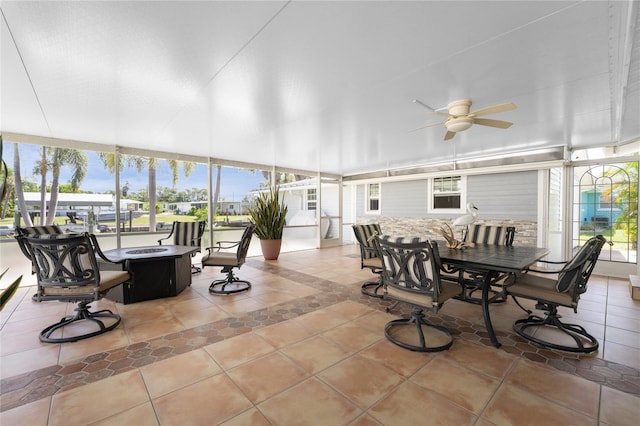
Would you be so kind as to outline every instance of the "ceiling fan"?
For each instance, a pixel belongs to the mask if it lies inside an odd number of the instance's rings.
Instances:
[[[506,103],[486,107],[470,112],[470,107],[472,103],[470,100],[458,100],[451,102],[447,105],[447,113],[440,110],[434,110],[420,101],[414,100],[415,103],[418,103],[432,110],[434,114],[442,115],[448,117],[445,121],[432,124],[418,128],[417,130],[439,125],[444,124],[447,130],[444,140],[452,139],[456,133],[469,129],[473,124],[477,124],[487,126],[505,129],[511,126],[513,123],[505,121],[478,117],[507,111],[515,109],[516,105],[512,103]]]

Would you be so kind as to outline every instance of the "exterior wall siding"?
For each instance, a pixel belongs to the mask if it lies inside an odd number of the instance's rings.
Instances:
[[[417,217],[423,217],[427,215],[427,189],[428,181],[425,179],[412,181],[383,183],[381,190],[381,211],[382,215],[387,216]]]
[[[525,172],[501,173],[487,175],[467,176],[467,200],[474,203],[479,209],[476,223],[509,226],[514,226],[517,230],[514,245],[537,245],[537,194],[538,188],[537,171],[523,171]],[[356,207],[357,223],[379,223],[384,234],[399,236],[419,236],[425,238],[442,238],[431,230],[455,219],[449,215],[427,214],[429,179],[411,181],[383,182],[381,189],[381,215],[364,215],[364,185],[358,185]],[[458,235],[462,235],[462,228],[455,230]]]
[[[538,171],[533,171],[471,176],[467,177],[467,201],[475,204],[479,210],[478,215],[479,219],[484,218],[507,220],[537,220],[537,199]]]

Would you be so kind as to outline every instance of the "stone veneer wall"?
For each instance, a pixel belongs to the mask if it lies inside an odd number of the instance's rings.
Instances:
[[[449,221],[441,219],[396,217],[370,216],[362,216],[357,218],[356,223],[360,224],[379,223],[383,234],[395,236],[416,236],[424,238],[436,239],[442,239],[442,237],[432,232],[431,229],[442,225]],[[537,240],[537,222],[522,220],[477,220],[477,224],[512,226],[516,227],[516,233],[514,241],[514,245],[528,246],[536,246]],[[461,228],[454,229],[457,236],[461,237]]]

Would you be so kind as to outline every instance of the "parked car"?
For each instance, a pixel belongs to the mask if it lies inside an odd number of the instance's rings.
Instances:
[[[13,235],[15,231],[14,227],[10,226],[6,226],[2,225],[4,226],[0,226],[0,236],[9,236]]]

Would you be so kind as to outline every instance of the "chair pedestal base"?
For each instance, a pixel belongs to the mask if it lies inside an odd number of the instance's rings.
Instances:
[[[383,298],[382,289],[382,284],[381,279],[377,281],[368,281],[362,284],[361,289],[361,293],[367,296],[378,298]]]
[[[556,312],[552,311],[545,316],[544,318],[536,315],[531,315],[527,318],[515,321],[513,325],[513,329],[518,335],[527,340],[547,348],[577,353],[590,353],[597,350],[599,346],[598,341],[581,326],[577,324],[570,324],[564,323],[559,320],[560,316]],[[564,340],[568,340],[567,335],[576,343],[572,346],[541,339],[532,334],[526,332],[528,329],[540,331],[544,328],[553,329],[562,333],[560,336],[564,336]]]
[[[251,284],[249,281],[243,280],[238,279],[233,273],[232,268],[223,268],[222,271],[223,273],[227,273],[227,277],[224,279],[216,280],[212,282],[209,288],[209,292],[213,294],[224,295],[233,294],[246,291],[251,288]]]
[[[68,316],[61,319],[61,321],[42,330],[39,336],[40,341],[48,343],[58,343],[73,342],[95,336],[109,331],[117,327],[121,321],[121,317],[109,310],[102,310],[94,312],[90,312],[88,302],[80,302],[75,310],[76,314],[72,316]],[[62,337],[51,337],[53,333],[72,323],[85,320],[95,322],[99,328],[97,331],[74,336]],[[99,318],[110,318],[116,321],[108,326]]]
[[[409,319],[401,319],[391,321],[385,325],[385,335],[388,340],[397,345],[403,348],[419,352],[434,352],[446,350],[452,346],[453,338],[447,328],[429,322],[424,318],[424,314],[421,309],[417,309],[412,312],[412,317]],[[425,334],[424,326],[430,328],[438,335],[429,336],[429,342]],[[435,346],[428,345],[432,340]],[[410,328],[415,329],[415,333],[410,331]],[[415,342],[408,340],[414,340],[419,339]]]

